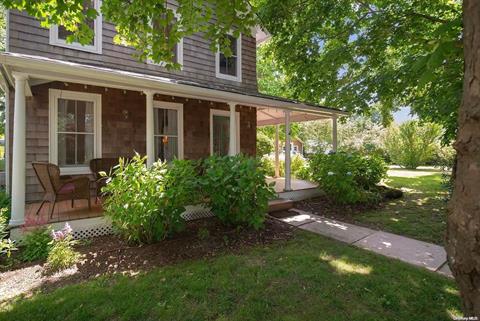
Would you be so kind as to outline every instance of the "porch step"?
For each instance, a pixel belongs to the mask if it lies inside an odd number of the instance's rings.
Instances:
[[[280,211],[285,211],[290,209],[293,208],[294,203],[292,200],[288,199],[278,198],[280,199],[277,199],[269,201],[268,206],[269,204],[268,213],[270,213]]]

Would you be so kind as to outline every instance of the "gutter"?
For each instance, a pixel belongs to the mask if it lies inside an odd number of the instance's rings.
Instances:
[[[189,96],[193,98],[225,102],[234,102],[238,104],[243,104],[259,108],[275,108],[299,111],[322,115],[348,115],[348,112],[322,107],[310,106],[303,103],[291,102],[232,92],[179,83],[174,80],[167,78],[111,69],[107,68],[84,65],[76,63],[61,61],[43,57],[11,53],[1,53],[0,58],[0,65],[11,66],[12,71],[24,73],[34,77],[62,81],[99,83],[104,82],[111,82],[116,83],[118,87],[140,91],[153,90],[158,93],[169,95]]]

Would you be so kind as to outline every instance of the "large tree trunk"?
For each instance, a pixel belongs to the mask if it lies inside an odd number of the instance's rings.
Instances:
[[[455,147],[457,151],[457,160],[456,175],[453,195],[449,208],[447,235],[447,250],[449,264],[458,283],[463,301],[465,316],[480,316],[480,0],[463,0],[464,46],[465,71],[462,103],[459,114],[459,129]]]

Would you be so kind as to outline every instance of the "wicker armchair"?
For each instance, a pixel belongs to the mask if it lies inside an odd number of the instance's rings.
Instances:
[[[44,163],[34,162],[32,165],[35,171],[37,177],[45,193],[44,198],[39,208],[36,213],[37,216],[46,201],[50,202],[49,213],[50,218],[52,218],[54,213],[55,203],[59,201],[71,200],[71,206],[74,207],[74,200],[86,199],[88,202],[88,208],[91,209],[90,192],[90,181],[88,177],[65,178],[60,176],[60,171],[58,166],[50,163]]]

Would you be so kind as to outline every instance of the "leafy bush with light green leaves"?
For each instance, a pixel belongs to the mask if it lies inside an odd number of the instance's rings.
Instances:
[[[4,213],[2,213],[5,209],[3,208],[1,209],[0,210],[0,256],[6,256],[8,260],[11,256],[12,252],[17,250],[17,248],[15,242],[9,238],[8,237],[8,220],[6,215],[1,215]]]
[[[259,160],[240,155],[234,156],[212,156],[204,160],[203,164],[204,174],[200,180],[203,189],[206,194],[207,204],[215,215],[224,223],[229,225],[254,227],[256,229],[260,228],[264,222],[268,207],[268,201],[276,195],[271,185],[266,182],[265,172],[261,166]]]
[[[304,157],[299,154],[294,154],[291,159],[291,173],[292,177],[302,179],[309,179],[308,162]],[[275,160],[274,156],[265,156],[261,158],[261,165],[267,176],[275,176]],[[279,162],[279,172],[280,176],[284,177],[285,173],[285,164],[284,160],[280,159]]]
[[[108,195],[104,205],[105,213],[112,221],[113,226],[129,241],[136,243],[151,243],[162,240],[180,230],[184,227],[184,220],[181,216],[186,206],[196,201],[198,179],[195,165],[192,161],[182,160],[175,160],[169,163],[156,162],[148,169],[145,164],[145,158],[137,154],[131,161],[120,159],[119,164],[113,171],[102,191]]]
[[[318,153],[313,156],[310,161],[310,170],[312,179],[319,184],[320,188],[337,202],[343,204],[350,204],[375,200],[379,197],[375,187],[386,175],[387,167],[381,158],[377,156],[362,156],[358,154],[340,153],[326,154]]]
[[[418,121],[407,121],[398,127],[394,126],[390,127],[385,142],[386,148],[392,162],[409,169],[414,169],[421,165],[425,165],[435,155],[436,147],[440,139],[442,133],[442,129],[439,125],[431,123],[420,124]]]
[[[262,132],[257,132],[256,149],[256,151],[257,155],[261,157],[261,156],[269,154],[273,152],[274,150],[274,143],[272,139],[264,133]]]
[[[11,216],[10,212],[11,206],[11,201],[10,197],[6,192],[4,189],[0,189],[0,215],[5,217],[7,222],[10,220],[10,216]]]
[[[51,237],[49,232],[46,227],[39,227],[32,230],[26,234],[21,244],[23,248],[21,255],[21,260],[28,262],[39,260],[47,258],[51,248]]]

